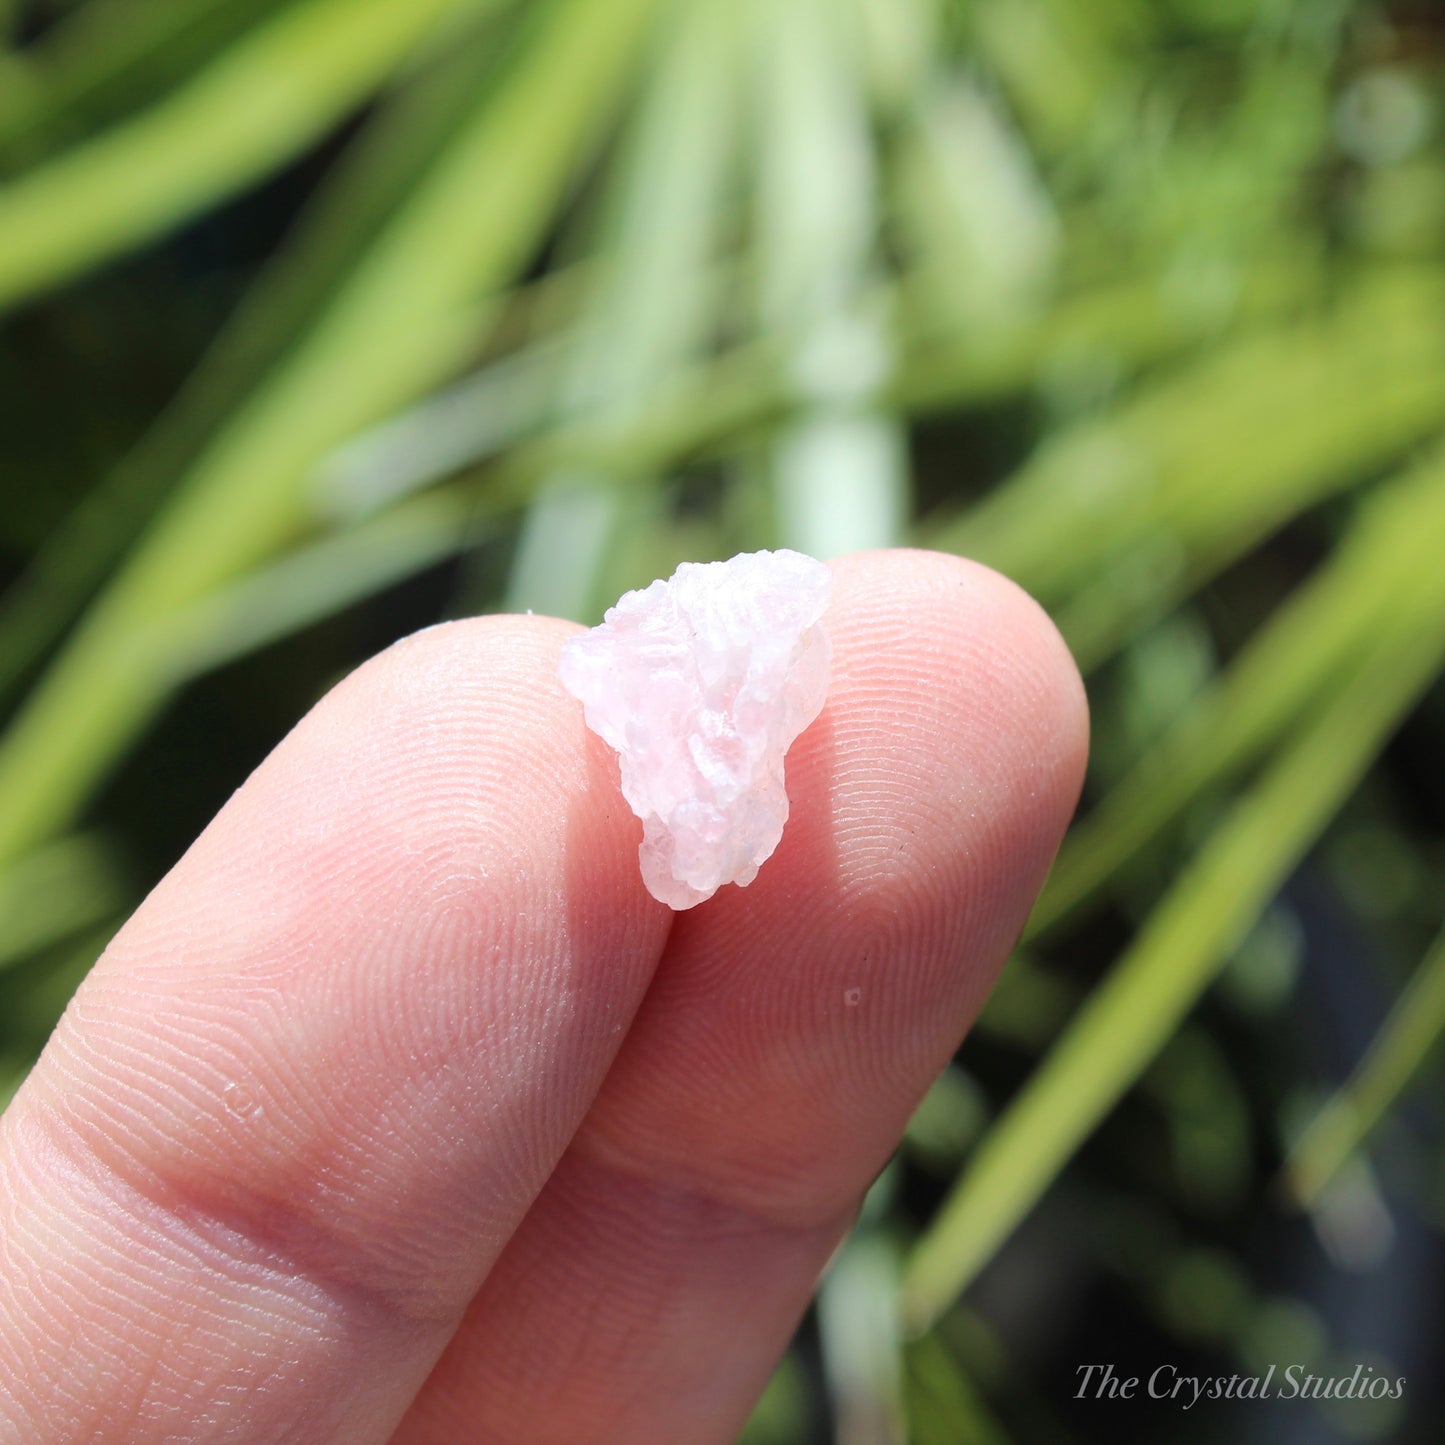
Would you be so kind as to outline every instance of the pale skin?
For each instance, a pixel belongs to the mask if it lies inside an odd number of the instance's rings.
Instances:
[[[674,915],[642,888],[635,855],[641,828],[617,792],[615,761],[555,678],[558,651],[575,626],[546,618],[494,616],[435,628],[396,645],[336,687],[256,771],[124,927],[84,984],[0,1125],[0,1442],[180,1442],[723,1442],[734,1439],[915,1104],[960,1043],[1020,930],[1078,797],[1087,746],[1087,705],[1069,653],[1038,606],[988,569],[937,554],[890,551],[835,562],[834,677],[824,714],[788,754],[791,821],[756,882]]]

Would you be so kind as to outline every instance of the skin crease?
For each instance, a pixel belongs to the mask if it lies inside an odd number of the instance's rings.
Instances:
[[[540,618],[483,618],[419,633],[358,670],[295,728],[140,908],[82,987],[0,1128],[0,1441],[709,1442],[734,1438],[911,1109],[958,1045],[1020,930],[1078,796],[1088,738],[1083,688],[1061,640],[1035,603],[987,568],[935,554],[893,550],[834,562],[834,676],[824,713],[787,756],[792,818],[756,882],[676,916],[645,894],[635,860],[640,827],[617,794],[616,763],[556,681],[556,656],[573,625]]]

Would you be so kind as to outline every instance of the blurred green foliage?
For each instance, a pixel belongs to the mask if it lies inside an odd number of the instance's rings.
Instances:
[[[0,1092],[17,1085],[86,966],[178,846],[150,738],[192,709],[225,710],[235,741],[179,750],[202,817],[333,677],[398,630],[449,612],[530,607],[593,620],[606,601],[688,559],[785,544],[825,555],[908,540],[977,557],[1018,579],[1051,609],[1087,673],[1096,741],[1085,808],[976,1037],[930,1095],[749,1429],[751,1441],[1112,1439],[1110,1420],[1071,1409],[1074,1365],[1109,1342],[1153,1362],[1187,1351],[1227,1369],[1346,1359],[1359,1342],[1323,1304],[1322,1274],[1390,1279],[1390,1227],[1423,1230],[1439,1274],[1445,1171],[1440,1114],[1396,1105],[1440,1061],[1441,945],[1408,977],[1442,920],[1445,726],[1445,15],[1432,5],[1332,0],[86,0],[0,4],[0,406],[6,438],[0,560]],[[1426,1392],[1405,1413],[1318,1414],[1316,1438],[1439,1437]],[[1272,1270],[1259,1233],[1315,1248],[1314,1274]],[[1047,1329],[1006,1304],[1050,1279]],[[1100,1331],[1100,1294],[1123,1321]]]

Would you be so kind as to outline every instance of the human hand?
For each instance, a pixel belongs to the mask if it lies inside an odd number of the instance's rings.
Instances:
[[[557,653],[574,626],[545,618],[491,617],[436,628],[400,643],[337,686],[268,758],[124,927],[83,985],[0,1128],[0,1441],[131,1441],[708,1443],[734,1437],[916,1102],[957,1046],[1019,932],[1076,800],[1087,745],[1084,694],[1065,648],[1037,605],[987,569],[935,554],[885,551],[836,563],[829,703],[786,760],[792,815],[777,852],[746,891],[729,887],[695,911],[673,915],[643,890],[635,851],[641,828],[617,791],[615,761],[556,680]]]

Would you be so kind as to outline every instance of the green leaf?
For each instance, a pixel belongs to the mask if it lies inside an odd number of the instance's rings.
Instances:
[[[1396,1002],[1349,1081],[1329,1099],[1301,1134],[1284,1165],[1283,1182],[1290,1195],[1304,1206],[1313,1203],[1345,1163],[1358,1150],[1422,1066],[1445,1030],[1445,936],[1442,932]]]
[[[854,1234],[833,1259],[819,1289],[817,1304],[820,1344],[840,1439],[866,1439],[873,1445],[901,1445],[906,1438],[901,1399],[902,1362],[896,1309],[898,1268],[897,1247],[878,1230],[865,1228]]]
[[[746,1423],[740,1438],[740,1445],[790,1445],[804,1437],[810,1417],[810,1402],[807,1378],[795,1355],[790,1352],[780,1361]]]
[[[935,538],[935,545],[987,562],[1054,605],[1091,586],[1110,586],[1111,569],[1140,545],[1173,546],[1183,569],[1194,556],[1231,556],[1304,508],[1361,477],[1439,427],[1445,413],[1445,277],[1437,270],[1378,276],[1359,286],[1332,314],[1222,345],[1191,366],[1146,389],[1116,412],[1054,435],[1022,470]]]
[[[1358,522],[1314,575],[1248,641],[1223,678],[1193,705],[1172,731],[1069,834],[1029,922],[1028,936],[1035,936],[1070,916],[1207,788],[1234,778],[1293,723],[1333,677],[1372,645],[1377,630],[1410,595],[1434,563],[1445,527],[1445,455],[1435,454],[1369,499]]]
[[[138,642],[139,649],[164,659],[174,687],[289,635],[452,556],[475,540],[471,508],[459,496],[437,493],[409,500],[355,526],[301,548],[225,587],[220,588],[160,623],[153,634]]]
[[[602,202],[604,232],[592,284],[570,335],[558,387],[559,414],[620,425],[636,415],[709,346],[716,326],[718,297],[711,266],[736,128],[737,40],[733,0],[688,0],[674,7],[633,123],[624,139],[615,177]],[[526,514],[503,604],[510,611],[532,610],[581,620],[592,615],[606,560],[615,551],[621,486],[655,480],[643,472],[564,467],[546,477]]]
[[[16,861],[0,873],[0,971],[50,945],[120,913],[126,899],[120,870],[110,848],[96,836],[84,834],[59,839]]]
[[[355,521],[453,474],[495,458],[539,432],[552,416],[566,340],[550,336],[532,345],[506,354],[406,410],[351,439],[324,459],[315,476],[314,504],[327,519]]]
[[[1371,764],[1382,745],[1445,660],[1445,571],[1437,567],[1417,588],[1413,599],[1377,630],[1375,648],[1282,752],[1256,787],[1243,796],[1148,919],[1133,943],[990,1133],[911,1255],[904,1273],[905,1310],[914,1329],[933,1323],[984,1265],[1125,1091],[1139,1078]]]
[[[926,276],[906,275],[897,307],[904,340],[899,366],[882,393],[888,403],[922,415],[990,402],[1038,385],[1049,374],[1085,370],[1127,374],[1214,340],[1219,318],[1167,293],[1157,277],[1111,274],[1059,295],[1038,319],[985,329],[961,328],[936,306],[936,287]],[[1319,268],[1295,256],[1286,265],[1275,259],[1261,259],[1236,275],[1230,317],[1242,327],[1295,312],[1319,297],[1324,282]],[[938,546],[957,546],[955,535],[973,525],[968,514],[934,525]]]
[[[896,170],[901,218],[937,305],[964,332],[994,326],[1012,327],[1034,312],[1053,287],[1061,238],[1058,214],[1032,159],[999,106],[974,83],[938,74],[915,100],[902,129]]]
[[[285,0],[105,0],[91,0],[63,17],[40,41],[24,48],[21,72],[10,83],[0,84],[0,146],[29,153],[74,134],[140,98],[148,100],[189,73],[251,25],[264,21]],[[13,143],[23,137],[23,148]]]
[[[162,233],[300,153],[367,97],[434,25],[459,4],[483,0],[307,0],[287,8],[148,111],[79,146],[11,184],[0,196],[0,311]]]
[[[909,1439],[919,1445],[1009,1445],[1012,1438],[991,1410],[979,1386],[965,1370],[962,1362],[937,1336],[931,1335],[909,1342],[906,1348],[906,1360]]]
[[[1098,353],[1132,369],[1184,350],[1201,339],[1199,318],[1160,306],[1156,281],[1131,280],[1067,298],[1036,324],[1006,331],[963,335],[942,334],[908,277],[898,287],[870,290],[861,301],[865,313],[897,317],[903,337],[892,373],[881,381],[877,405],[912,417],[987,404],[1028,389],[1044,366],[1059,356]],[[690,458],[732,454],[756,443],[761,434],[793,418],[817,399],[788,363],[798,348],[797,332],[744,341],[710,363],[675,374],[667,390],[633,418],[583,418],[563,422],[513,448],[487,476],[490,492],[519,502],[529,500],[541,477],[557,467],[598,468],[622,474],[660,471]],[[1308,267],[1267,265],[1246,275],[1239,303],[1246,317],[1269,316],[1294,309],[1319,289],[1319,276]],[[918,544],[946,549],[956,542],[956,523],[926,523],[918,529]]]
[[[474,110],[498,66],[496,37],[483,27],[382,105],[332,172],[283,248],[255,282],[180,393],[126,457],[96,485],[50,537],[0,599],[0,696],[9,691],[61,635],[230,415],[321,314],[385,223],[419,183],[462,119]]]
[[[1100,99],[1120,89],[1120,79],[1102,36],[1091,28],[1080,5],[1060,6],[1049,0],[979,0],[968,8],[968,19],[978,49],[990,64],[1043,147],[1054,149],[1069,146],[1097,113]]]
[[[594,145],[640,46],[653,0],[568,0],[531,11],[532,36],[509,75],[459,134],[410,204],[391,222],[306,342],[219,434],[129,562],[97,602],[0,742],[0,860],[27,850],[66,824],[96,782],[162,704],[171,684],[166,659],[148,654],[143,643],[157,623],[261,562],[300,533],[309,521],[307,477],[320,460],[340,443],[423,393],[453,371],[479,330],[470,298],[503,286],[530,255],[582,156]]]
[[[760,77],[758,130],[768,138],[758,166],[756,206],[758,307],[765,331],[788,338],[788,363],[803,407],[773,442],[770,459],[782,543],[823,558],[899,541],[908,511],[908,459],[899,421],[873,405],[878,389],[893,371],[892,344],[881,316],[860,304],[869,289],[880,228],[875,154],[856,38],[825,0],[797,0],[790,5],[758,5],[752,11]]]

